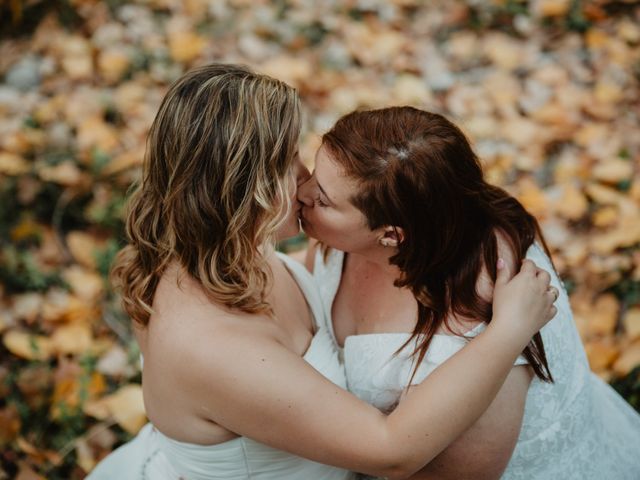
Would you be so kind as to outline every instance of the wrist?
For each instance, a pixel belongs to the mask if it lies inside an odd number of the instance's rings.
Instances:
[[[511,318],[507,319],[502,319],[494,315],[493,320],[489,323],[485,332],[488,333],[501,348],[508,348],[510,352],[515,352],[516,356],[520,354],[524,348],[528,345],[534,333],[531,333],[530,329],[526,328],[525,325],[519,324]]]

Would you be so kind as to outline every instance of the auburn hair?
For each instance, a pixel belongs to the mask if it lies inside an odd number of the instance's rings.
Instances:
[[[479,296],[475,285],[484,266],[495,282],[498,254],[496,232],[502,231],[514,253],[517,266],[524,259],[528,248],[537,238],[549,253],[537,221],[518,201],[503,190],[486,182],[478,159],[462,131],[441,115],[409,107],[393,107],[376,110],[353,112],[341,118],[322,138],[323,145],[349,178],[355,179],[359,187],[350,200],[365,216],[371,230],[387,225],[403,228],[404,238],[390,262],[400,269],[401,275],[395,286],[410,288],[418,303],[418,319],[412,335],[401,349],[416,339],[414,374],[425,355],[435,333],[443,323],[447,326],[451,314],[478,319],[488,324],[492,316],[492,304]],[[522,353],[541,380],[553,382],[539,332]]]
[[[153,297],[160,278],[169,264],[175,261],[199,282],[207,295],[220,304],[250,313],[271,312],[264,295],[270,281],[270,272],[258,246],[273,242],[274,235],[290,206],[291,169],[300,131],[299,99],[296,90],[282,82],[237,65],[211,64],[186,73],[170,87],[160,106],[149,133],[142,177],[129,199],[126,220],[127,245],[117,255],[111,273],[112,281],[121,290],[124,308],[135,322],[146,325],[152,312]]]

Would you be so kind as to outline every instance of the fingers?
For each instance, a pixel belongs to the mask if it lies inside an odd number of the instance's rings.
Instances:
[[[536,268],[536,275],[540,280],[545,282],[547,285],[550,284],[551,278],[550,274],[545,270],[540,268]]]
[[[537,272],[537,268],[536,264],[532,261],[528,259],[522,260],[522,264],[520,272],[522,273],[526,273],[531,275],[535,275]]]

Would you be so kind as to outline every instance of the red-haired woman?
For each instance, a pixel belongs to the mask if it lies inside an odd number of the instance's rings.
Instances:
[[[537,222],[518,201],[499,188],[485,182],[479,161],[462,132],[442,116],[406,106],[347,114],[325,135],[317,155],[314,175],[299,190],[303,229],[324,246],[308,250],[307,265],[317,278],[326,307],[332,313],[334,338],[343,351],[349,390],[386,413],[413,396],[415,387],[438,367],[490,324],[497,257],[504,258],[513,269],[526,258],[552,273],[552,284],[561,291],[557,316],[535,337],[517,360],[499,394],[480,420],[413,478],[427,479],[494,478],[538,480],[559,479],[640,479],[640,416],[590,370],[573,319],[567,296],[554,269]],[[448,413],[452,418],[462,412],[455,407]]]

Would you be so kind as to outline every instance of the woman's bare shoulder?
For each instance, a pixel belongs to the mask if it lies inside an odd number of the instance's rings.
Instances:
[[[152,307],[153,311],[147,329],[146,339],[147,343],[146,349],[156,357],[160,357],[172,365],[171,369],[178,369],[187,376],[193,371],[190,366],[211,360],[211,352],[223,352],[229,348],[230,340],[236,345],[244,340],[248,344],[258,338],[262,338],[266,341],[279,341],[282,334],[281,329],[265,314],[253,314],[231,309],[214,301],[207,296],[197,281],[175,268],[165,273],[158,284]]]

